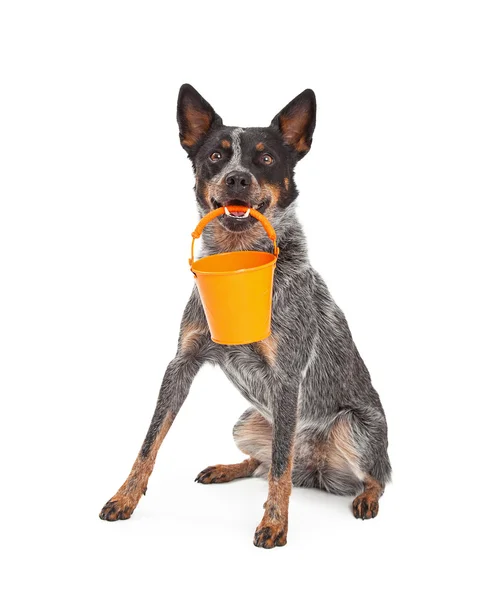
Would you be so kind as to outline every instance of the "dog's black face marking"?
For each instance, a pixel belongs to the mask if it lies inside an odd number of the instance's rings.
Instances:
[[[316,106],[314,92],[306,90],[285,107],[273,120],[269,127],[256,127],[244,128],[224,126],[221,119],[207,102],[190,86],[186,84],[180,90],[178,102],[178,120],[180,131],[180,140],[193,163],[196,176],[196,198],[202,210],[208,212],[221,206],[243,205],[270,215],[288,206],[298,196],[294,180],[294,165],[309,151],[315,124]],[[232,232],[246,231],[257,223],[255,219],[240,213],[224,214],[219,220],[223,227]]]
[[[257,210],[263,213],[269,208],[279,203],[285,206],[295,198],[294,183],[290,182],[294,164],[294,157],[286,148],[279,133],[270,128],[249,128],[245,129],[223,126],[212,131],[206,138],[193,159],[197,180],[197,200],[208,211],[222,206],[243,205]],[[224,215],[219,220],[230,231],[245,231],[257,222],[252,217],[242,218]]]

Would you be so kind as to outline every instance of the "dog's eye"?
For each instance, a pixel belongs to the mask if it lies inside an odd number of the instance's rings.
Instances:
[[[210,155],[210,159],[212,162],[216,162],[222,158],[220,157],[222,157],[220,152],[215,151]]]
[[[274,160],[272,156],[270,154],[264,153],[266,154],[262,154],[260,158],[261,163],[268,165],[269,165],[273,164]]]

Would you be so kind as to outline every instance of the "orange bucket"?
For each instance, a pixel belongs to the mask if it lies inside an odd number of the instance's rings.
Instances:
[[[208,213],[199,223],[192,235],[192,239],[190,266],[195,278],[213,341],[219,344],[230,345],[248,344],[262,340],[270,336],[273,278],[279,250],[276,244],[276,233],[266,217],[252,208],[249,214],[261,222],[268,236],[273,242],[274,249],[272,253],[256,251],[241,251],[217,254],[194,260],[194,241],[199,238],[205,226],[215,218],[225,213],[225,208],[221,207]],[[243,206],[230,206],[229,210],[247,212],[247,208]]]

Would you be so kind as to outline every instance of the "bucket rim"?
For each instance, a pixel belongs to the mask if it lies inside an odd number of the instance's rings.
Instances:
[[[244,251],[235,251],[205,256],[198,259],[191,264],[191,271],[196,274],[197,273],[204,275],[214,275],[218,276],[239,274],[240,273],[251,272],[271,267],[275,268],[277,260],[277,256],[269,252],[261,251],[246,250]],[[268,262],[259,266],[226,271],[205,271],[195,268],[196,265],[205,259],[210,258],[213,256],[226,256],[244,254],[257,254],[266,255],[272,259]]]
[[[215,343],[219,345],[235,346],[238,345],[247,345],[259,342],[269,338],[271,335],[271,329],[270,329],[266,336],[258,339],[257,337],[254,339],[247,339],[250,341],[232,342],[221,341],[217,339],[216,339],[212,336],[211,335],[211,340]]]

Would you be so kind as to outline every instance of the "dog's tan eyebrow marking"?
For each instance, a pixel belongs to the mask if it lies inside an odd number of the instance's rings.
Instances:
[[[221,146],[226,149],[231,147],[231,142],[229,140],[225,139],[224,138],[221,142]]]
[[[287,191],[289,188],[289,180],[288,178],[284,178],[284,185]]]
[[[262,142],[258,142],[256,145],[256,150],[261,151],[263,151],[265,147],[263,143]]]

